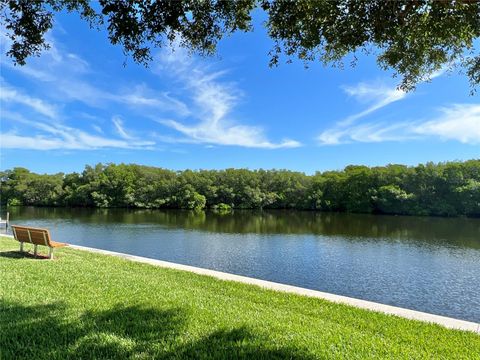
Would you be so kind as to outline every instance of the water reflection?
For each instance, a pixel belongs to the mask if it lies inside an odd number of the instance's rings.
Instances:
[[[335,213],[328,213],[305,211],[284,211],[280,210],[258,211],[238,210],[228,213],[176,210],[151,210],[59,208],[14,207],[9,210],[14,221],[43,219],[58,222],[67,221],[88,224],[156,224],[171,229],[185,229],[218,233],[241,234],[312,234],[330,236],[340,236],[352,239],[361,238],[380,238],[393,241],[397,239],[441,243],[448,245],[465,246],[480,249],[480,219],[464,218],[418,217]]]

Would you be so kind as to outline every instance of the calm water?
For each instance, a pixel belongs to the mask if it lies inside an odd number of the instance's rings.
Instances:
[[[55,240],[138,255],[264,279],[383,303],[473,321],[480,322],[480,219],[457,219],[339,214],[287,211],[239,211],[225,215],[208,212],[195,213],[184,211],[27,208],[13,208],[11,212],[12,223],[49,228]]]

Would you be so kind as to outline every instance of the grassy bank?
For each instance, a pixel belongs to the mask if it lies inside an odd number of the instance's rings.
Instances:
[[[66,248],[56,251],[56,259],[52,261],[35,259],[17,253],[18,244],[10,239],[0,238],[0,359],[131,358],[273,358],[306,359],[427,358],[480,359],[480,336],[471,333],[449,330],[437,326],[366,311],[321,300],[265,290],[249,285],[221,281],[208,277],[131,262],[117,258],[83,252]]]

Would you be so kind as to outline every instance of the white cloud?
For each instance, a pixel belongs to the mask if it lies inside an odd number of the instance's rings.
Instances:
[[[129,89],[125,87],[119,90],[108,91],[98,87],[91,79],[97,79],[88,62],[75,54],[63,51],[50,34],[49,41],[51,48],[43,53],[40,58],[30,58],[25,66],[14,66],[11,60],[2,54],[0,61],[1,66],[25,76],[36,85],[40,86],[42,96],[48,97],[48,101],[33,96],[6,83],[0,78],[2,87],[0,98],[2,102],[2,123],[8,118],[24,126],[20,132],[15,126],[8,130],[3,123],[2,143],[3,148],[36,149],[88,149],[111,148],[150,149],[155,145],[156,141],[141,141],[127,132],[120,117],[112,119],[116,134],[110,138],[97,124],[105,120],[85,113],[71,114],[67,117],[59,111],[72,101],[78,101],[90,107],[103,108],[107,111],[113,105],[118,112],[126,108],[145,111],[150,107],[157,113],[162,110],[184,115],[188,113],[187,106],[166,92],[156,92],[141,84]],[[82,125],[82,129],[61,124],[76,117],[87,119],[90,125]],[[27,121],[20,113],[26,114],[19,104],[35,112],[29,115],[36,121]],[[49,118],[48,124],[38,120],[44,120],[43,116]]]
[[[38,134],[30,136],[17,131],[11,131],[0,134],[0,142],[2,148],[24,149],[45,150],[64,149],[87,150],[92,150],[104,148],[143,149],[151,149],[156,143],[149,141],[129,141],[120,139],[116,139],[90,134],[80,129],[63,126],[49,126],[45,124],[37,123],[36,127],[43,130],[45,134]]]
[[[127,106],[131,109],[144,113],[150,109],[158,114],[159,110],[166,113],[173,113],[180,116],[185,116],[189,114],[188,107],[169,93],[164,91],[154,91],[144,84],[139,84],[123,86],[115,86],[114,90],[100,87],[90,79],[99,77],[92,69],[89,63],[78,55],[67,51],[56,41],[52,34],[48,33],[47,40],[51,48],[43,52],[40,58],[30,57],[25,66],[14,66],[12,60],[4,55],[9,44],[2,44],[0,48],[2,52],[0,59],[1,66],[22,74],[30,79],[34,79],[41,82],[42,90],[46,95],[55,100],[63,103],[75,101],[81,102],[91,107],[98,108],[108,108],[113,103],[120,106]]]
[[[372,143],[377,142],[410,140],[419,137],[412,134],[406,134],[404,129],[408,126],[404,123],[395,124],[375,123],[367,123],[340,129],[335,128],[324,131],[317,138],[321,145],[337,145],[358,142],[365,142]]]
[[[6,34],[2,30],[0,45],[1,54],[0,55],[0,62],[1,66],[15,71],[32,78],[46,82],[51,82],[69,78],[76,75],[90,72],[90,64],[86,61],[76,54],[64,52],[60,49],[51,32],[47,32],[45,38],[50,47],[48,50],[43,51],[41,57],[31,57],[27,59],[27,63],[21,66],[13,64],[13,60],[5,55],[12,43]]]
[[[120,103],[124,103],[136,108],[142,109],[142,111],[149,107],[162,110],[166,112],[172,112],[181,116],[187,116],[191,114],[186,104],[170,95],[168,92],[156,92],[148,88],[145,84],[141,84],[134,87],[133,91],[128,91],[128,93],[115,95],[113,94],[109,94],[109,99]]]
[[[317,141],[322,145],[337,145],[342,143],[355,141],[357,139],[370,139],[370,141],[379,141],[385,133],[383,129],[378,129],[378,124],[354,125],[358,120],[394,102],[399,101],[405,98],[407,94],[403,91],[395,88],[392,88],[380,83],[367,83],[363,82],[353,86],[346,86],[342,88],[347,94],[362,103],[368,104],[368,107],[364,110],[349,116],[338,122],[332,128],[325,130],[317,136]]]
[[[160,55],[161,69],[170,71],[177,79],[183,83],[190,94],[195,107],[195,124],[187,124],[174,120],[156,120],[156,121],[177,131],[195,142],[217,145],[230,145],[254,148],[263,148],[272,149],[297,147],[302,145],[297,141],[288,139],[277,142],[272,142],[265,136],[263,127],[238,124],[231,116],[232,111],[243,95],[241,91],[233,83],[222,81],[221,78],[226,71],[211,71],[201,64],[197,64],[189,57],[185,51],[177,46],[171,52],[165,52]]]
[[[117,132],[120,137],[127,140],[130,140],[135,139],[124,129],[123,125],[123,122],[121,118],[117,116],[112,117],[112,121]]]
[[[28,95],[10,86],[3,81],[1,82],[0,101],[7,103],[13,103],[20,104],[26,106],[35,111],[47,117],[52,118],[57,118],[57,112],[56,107],[43,100]]]
[[[63,108],[70,102],[80,102],[90,107],[99,108],[108,111],[112,106],[116,106],[116,113],[121,113],[122,109],[135,112],[143,118],[173,117],[176,119],[162,123],[183,134],[183,138],[164,136],[171,142],[203,143],[263,148],[284,148],[301,146],[299,142],[289,139],[273,142],[268,139],[263,128],[238,123],[232,116],[232,111],[242,97],[242,93],[236,86],[221,79],[225,72],[214,72],[189,57],[184,49],[176,47],[174,52],[163,52],[159,62],[178,85],[174,93],[162,90],[155,90],[143,83],[131,84],[114,84],[108,85],[112,90],[98,86],[100,77],[94,71],[86,60],[77,55],[67,51],[49,33],[48,38],[51,48],[43,53],[40,58],[30,58],[26,66],[13,66],[11,60],[5,57],[1,57],[1,64],[10,70],[14,69],[30,79],[34,79],[41,88],[46,97]],[[3,94],[5,101],[19,102],[54,120],[65,120],[48,102],[26,95],[19,98],[17,90],[11,89]],[[125,128],[121,118],[115,117],[112,122],[117,135],[124,141],[131,143],[135,138]],[[9,134],[8,143],[12,144],[18,141],[19,134]],[[189,101],[188,104],[178,98],[177,93],[185,94]],[[55,146],[52,142],[39,139],[39,144]],[[97,127],[95,134],[102,134]],[[78,146],[70,142],[67,146]],[[115,146],[124,146],[115,142]],[[161,142],[161,136],[156,139]]]
[[[417,139],[424,139],[430,137],[438,138],[444,140],[451,140],[473,145],[480,144],[480,104],[455,104],[451,106],[439,109],[439,114],[434,119],[406,122],[399,122],[394,124],[381,122],[373,122],[342,128],[335,128],[324,131],[318,139],[322,145],[335,145],[348,143],[361,142],[369,143],[391,141],[401,141]]]
[[[104,133],[101,127],[97,125],[93,124],[92,127],[95,131],[102,134]]]
[[[343,120],[338,123],[341,126],[348,126],[358,120],[394,102],[404,99],[407,95],[404,91],[397,89],[388,87],[382,84],[368,83],[360,83],[355,86],[349,86],[343,87],[346,93],[351,96],[362,102],[370,103],[370,105],[364,110],[358,113],[352,115]]]
[[[0,136],[1,147],[5,149],[11,148],[12,149],[25,149],[42,150],[63,149],[65,148],[63,143],[61,140],[54,138],[48,138],[40,136],[26,136],[18,135],[14,133],[2,133]]]
[[[91,134],[84,130],[64,125],[54,122],[47,123],[39,121],[33,121],[25,119],[22,115],[14,112],[2,112],[2,120],[9,119],[24,127],[20,130],[16,127],[0,134],[0,143],[2,148],[25,149],[44,150],[63,149],[92,150],[104,148],[143,149],[152,149],[155,144],[153,141],[139,141],[135,139],[119,139]],[[32,135],[32,129],[36,129],[37,133]]]
[[[61,137],[51,137],[43,135],[26,136],[12,132],[9,132],[0,134],[0,140],[2,148],[40,150],[56,150],[60,149],[83,150],[92,150],[104,148],[140,149],[151,149],[154,143],[130,143],[122,140],[110,139],[89,134],[77,129],[70,129],[74,132]]]
[[[234,145],[252,148],[262,148],[271,149],[299,147],[301,144],[294,140],[286,139],[278,143],[273,143],[269,141],[263,136],[262,129],[250,126],[235,125],[231,126],[213,122],[203,122],[198,125],[192,126],[187,126],[173,120],[166,121],[162,120],[160,123],[175,129],[198,143],[204,143],[220,145]]]
[[[427,136],[437,136],[446,140],[455,140],[463,143],[480,144],[480,104],[456,104],[450,107],[441,108],[441,114],[438,118],[416,125],[412,130],[414,133]]]
[[[393,123],[370,121],[357,124],[358,120],[394,102],[402,100],[406,97],[406,92],[377,83],[360,83],[355,86],[343,87],[346,93],[360,102],[368,104],[367,108],[338,122],[332,127],[323,131],[318,135],[317,140],[321,145],[334,145],[358,142],[368,142],[401,141],[433,137],[445,140],[455,140],[463,143],[474,144],[480,143],[480,104],[455,104],[439,109],[439,115],[428,120],[402,121]],[[430,76],[430,80],[445,74],[445,69],[441,69]]]

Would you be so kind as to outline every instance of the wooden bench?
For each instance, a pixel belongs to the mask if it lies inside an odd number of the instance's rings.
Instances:
[[[37,256],[37,249],[38,245],[46,246],[49,247],[49,259],[53,259],[53,249],[55,248],[67,246],[67,244],[53,241],[51,239],[49,231],[46,229],[36,228],[16,225],[12,225],[12,231],[15,239],[20,242],[20,251],[23,252],[23,243],[30,243],[34,245],[34,255]]]

